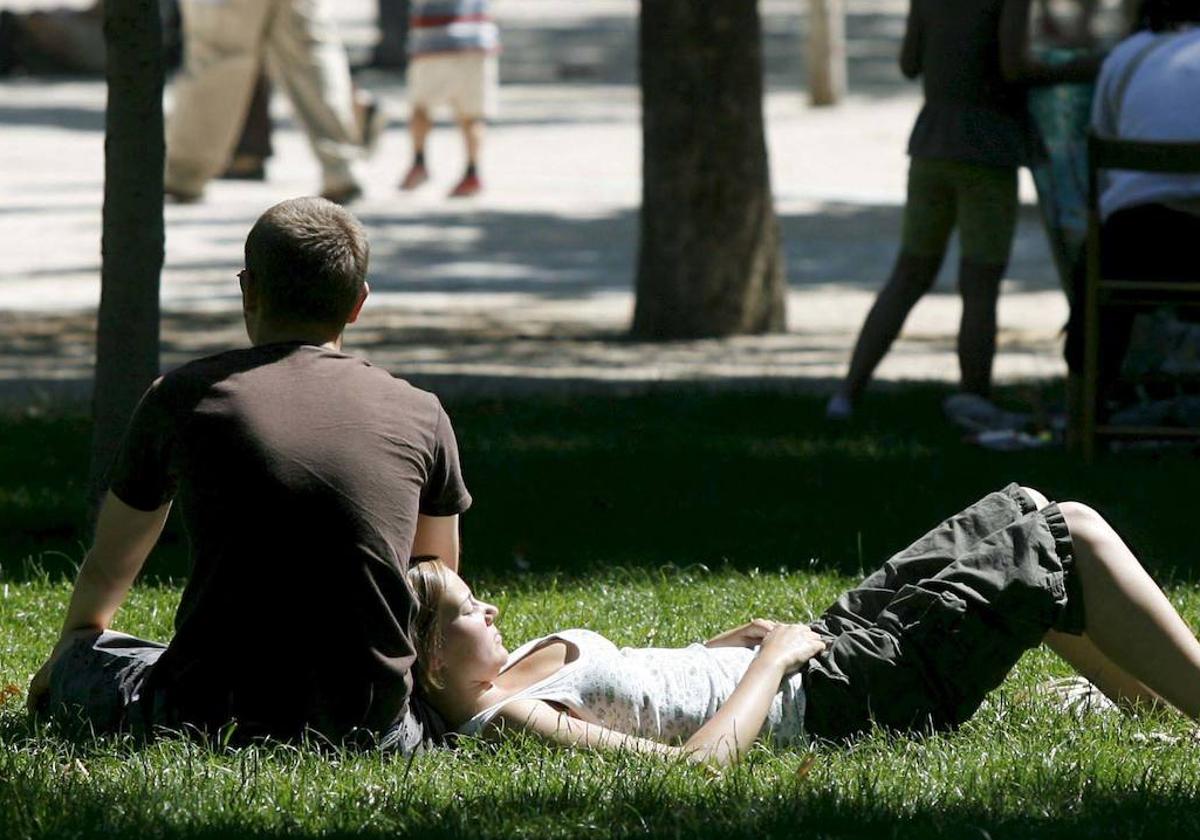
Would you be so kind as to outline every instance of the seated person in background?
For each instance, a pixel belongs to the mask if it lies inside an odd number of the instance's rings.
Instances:
[[[195,728],[210,733],[236,722],[235,737],[319,735],[333,742],[369,743],[410,750],[428,738],[423,711],[410,701],[415,650],[410,623],[417,609],[405,576],[412,555],[435,555],[450,567],[458,567],[458,516],[472,501],[463,483],[451,423],[437,398],[340,349],[345,325],[356,320],[367,296],[368,243],[360,223],[345,210],[323,199],[302,198],[277,204],[261,216],[245,241],[245,269],[239,273],[246,326],[252,346],[194,361],[163,376],[148,389],[130,423],[99,516],[93,545],[80,569],[59,642],[29,687],[29,710],[70,716],[97,731]],[[160,533],[177,496],[191,543],[192,570],[175,619],[175,636],[167,646],[107,630]]]
[[[1093,130],[1101,136],[1143,141],[1200,142],[1200,3],[1195,0],[1142,0],[1133,35],[1120,42],[1105,60],[1098,80],[1092,120]],[[1200,240],[1200,174],[1104,171],[1100,172],[1101,258],[1103,276],[1123,279],[1200,281],[1200,263],[1196,255],[1196,242]],[[1100,380],[1102,387],[1117,379],[1130,340],[1134,309],[1107,310],[1102,313],[1101,331]],[[1067,329],[1066,357],[1073,380],[1082,373],[1084,350],[1084,295],[1087,264],[1076,268],[1074,303]]]

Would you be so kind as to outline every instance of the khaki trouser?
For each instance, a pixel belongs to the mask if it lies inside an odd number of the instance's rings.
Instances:
[[[175,85],[175,106],[167,127],[167,188],[186,193],[197,193],[226,166],[248,108],[257,75],[264,59],[274,79],[285,88],[322,167],[323,190],[335,190],[357,184],[353,163],[362,156],[362,137],[354,115],[352,86],[347,57],[332,20],[326,0],[182,0],[186,66]]]

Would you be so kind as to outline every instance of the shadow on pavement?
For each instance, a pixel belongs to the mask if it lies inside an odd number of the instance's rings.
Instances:
[[[637,211],[623,211],[592,218],[571,218],[549,213],[465,211],[419,217],[363,213],[372,241],[372,298],[362,322],[350,331],[347,345],[400,375],[507,384],[520,390],[591,381],[599,389],[666,378],[788,381],[830,376],[830,364],[843,362],[858,323],[835,325],[794,312],[795,331],[785,335],[651,344],[627,339],[638,232]],[[902,210],[896,206],[835,203],[779,217],[792,294],[833,295],[871,293],[885,280],[897,247]],[[0,404],[45,398],[76,400],[86,396],[94,343],[94,312],[20,314],[0,312]],[[245,342],[233,266],[215,259],[170,262],[164,287],[163,362],[165,368]],[[1006,289],[1009,293],[1054,292],[1059,287],[1033,210],[1025,210]],[[919,351],[953,352],[953,334],[916,336]],[[934,296],[955,294],[956,256],[950,253]],[[50,266],[29,274],[50,277],[62,273],[98,273],[98,264]],[[1006,343],[1004,352],[1022,352],[1021,341]],[[1044,354],[1040,343],[1025,350]]]

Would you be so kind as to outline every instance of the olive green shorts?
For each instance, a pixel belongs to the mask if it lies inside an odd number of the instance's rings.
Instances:
[[[951,232],[958,226],[962,257],[978,263],[1007,264],[1015,231],[1018,205],[1017,168],[913,157],[910,163],[903,227],[902,247],[907,253],[940,259],[944,255]]]
[[[1084,627],[1082,591],[1074,569],[1071,537],[1061,513],[1053,503],[1039,511],[1030,496],[1014,484],[990,495],[936,527],[836,601],[811,627],[826,639],[827,647],[805,669],[806,729],[814,737],[836,739],[857,735],[875,725],[898,731],[953,729],[973,715],[987,694],[998,686],[1025,651],[1038,645],[1050,629],[1079,635]]]

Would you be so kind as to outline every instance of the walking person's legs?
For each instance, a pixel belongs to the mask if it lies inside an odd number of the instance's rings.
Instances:
[[[363,154],[363,134],[355,113],[353,88],[347,56],[326,0],[275,0],[267,38],[267,56],[277,81],[286,89],[322,169],[322,196],[343,204],[360,196],[363,188],[356,169]]]
[[[228,165],[219,177],[234,180],[253,180],[260,181],[265,179],[265,162],[273,153],[271,140],[272,126],[270,116],[270,105],[271,83],[265,73],[259,73],[240,135]]]
[[[401,190],[412,190],[424,184],[429,178],[425,155],[427,139],[432,127],[432,121],[427,107],[419,104],[413,104],[409,122],[409,128],[413,154],[413,159],[409,169],[402,180],[400,186]]]
[[[227,163],[248,108],[261,63],[262,32],[267,23],[267,5],[253,0],[231,0],[222,4],[185,0],[182,7],[186,65],[173,87],[174,105],[166,130],[167,157],[164,188],[167,195],[184,202],[200,198],[208,181],[220,173]]]
[[[997,304],[1000,287],[1007,265],[1015,232],[1018,206],[1018,184],[1016,168],[962,164],[957,193],[957,218],[962,253],[959,276],[959,286],[963,307],[957,342],[962,392],[985,397],[990,394],[997,333]]]
[[[459,122],[464,141],[464,148],[466,156],[466,164],[463,176],[450,193],[450,197],[465,197],[477,194],[482,190],[482,182],[478,173],[478,165],[484,130],[484,122],[480,117],[466,116],[460,118]]]
[[[452,101],[463,137],[466,157],[466,164],[463,176],[450,193],[450,197],[463,197],[475,195],[482,190],[483,185],[479,173],[480,158],[485,129],[485,121],[495,116],[498,84],[498,64],[496,54],[472,53],[461,56],[456,69],[457,80]]]
[[[850,416],[857,400],[900,331],[912,307],[934,285],[955,220],[955,190],[943,174],[944,162],[914,158],[910,164],[901,249],[888,281],[877,297],[864,323],[855,345],[847,375],[839,390],[830,401],[827,411],[829,417],[836,419]]]

